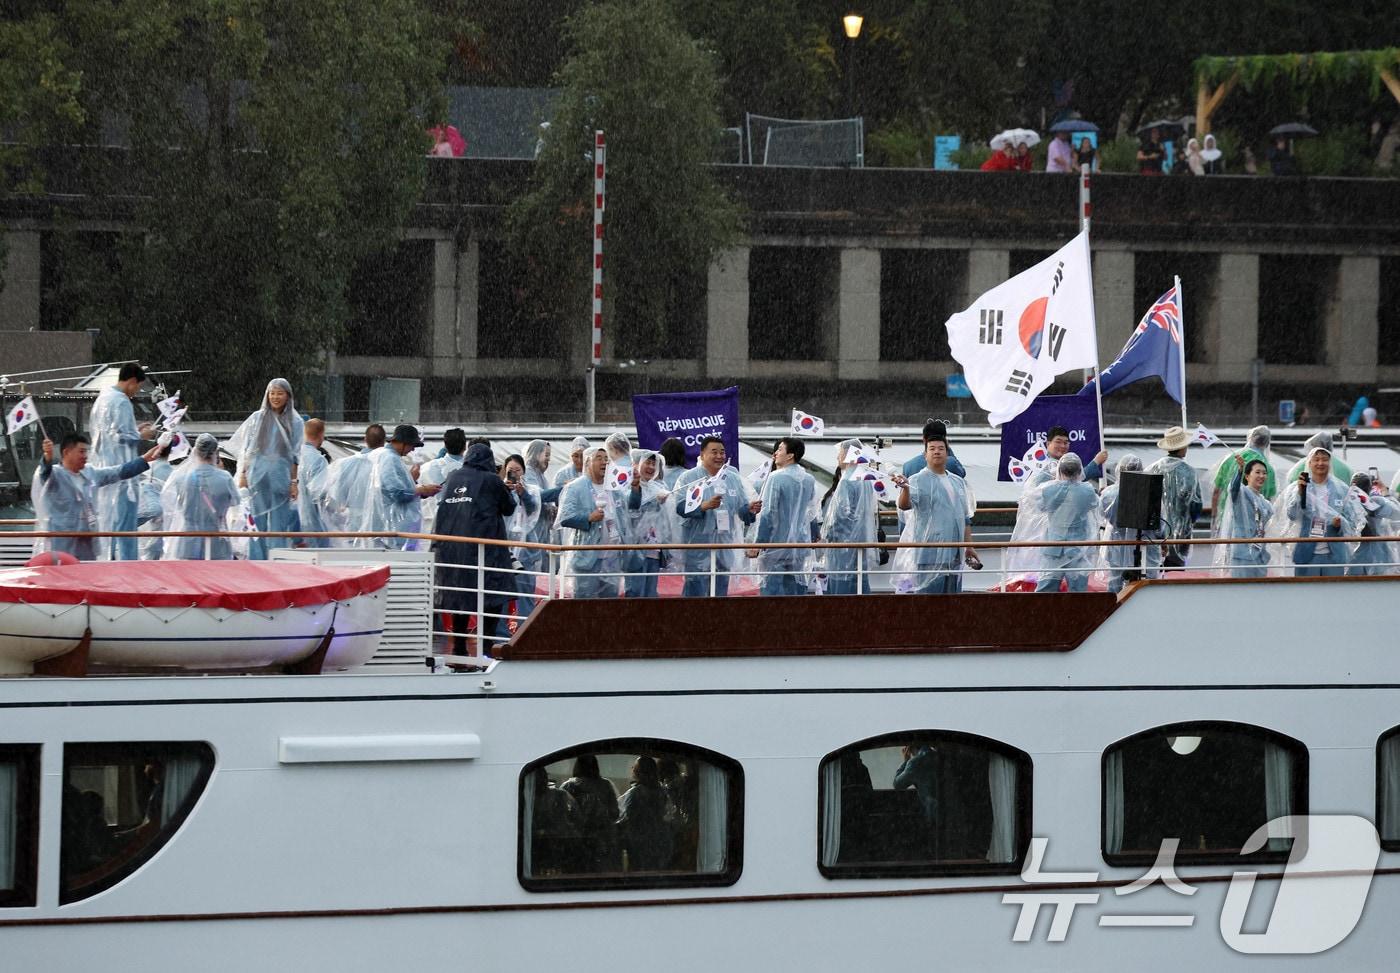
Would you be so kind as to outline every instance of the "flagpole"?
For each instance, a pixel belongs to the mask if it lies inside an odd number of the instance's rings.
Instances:
[[[1181,404],[1182,426],[1184,430],[1187,426],[1185,333],[1184,326],[1184,301],[1179,276],[1174,276],[1174,286],[1177,298],[1177,305],[1180,310],[1179,319],[1179,353],[1181,384]]]
[[[1096,314],[1092,281],[1091,277],[1088,293],[1090,308],[1090,322],[1094,337],[1095,361],[1094,373],[1095,397],[1098,422],[1100,451],[1106,451],[1102,398],[1101,374],[1098,357]],[[1089,223],[1087,202],[1084,208],[1083,231],[1086,267],[1092,275],[1092,257],[1089,244]],[[1084,193],[1087,197],[1088,167],[1084,167]]]

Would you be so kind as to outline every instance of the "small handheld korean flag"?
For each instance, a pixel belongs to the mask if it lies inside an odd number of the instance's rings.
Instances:
[[[1030,475],[1030,468],[1024,460],[1018,459],[1013,457],[1008,459],[1007,468],[1008,475],[1013,482],[1022,482]]]
[[[693,483],[687,488],[687,492],[685,498],[685,510],[688,514],[701,506],[706,480],[701,480]]]
[[[606,482],[609,489],[617,490],[630,488],[634,471],[627,467],[609,464],[606,473]]]
[[[172,395],[167,397],[156,404],[161,416],[168,421],[177,411],[182,413],[180,401],[180,390]]]
[[[896,502],[899,492],[890,478],[884,475],[876,475],[871,481],[873,489],[878,499],[887,502]]]
[[[989,425],[997,426],[1018,415],[1062,373],[1098,367],[1088,233],[1082,233],[1051,256],[979,297],[969,308],[950,317],[946,322],[951,354],[962,365],[967,384],[979,405],[989,412]]]
[[[31,424],[39,421],[39,415],[31,396],[25,396],[7,413],[6,424],[7,434],[13,434]]]
[[[1206,447],[1214,445],[1225,445],[1217,436],[1201,424],[1199,422],[1191,443],[1191,444]]]
[[[844,462],[854,464],[857,468],[868,467],[873,464],[874,458],[867,454],[858,446],[852,446],[846,451]]]
[[[169,431],[170,439],[170,451],[167,457],[167,461],[173,462],[183,459],[192,452],[192,443],[188,435],[178,429]]]
[[[820,436],[824,434],[824,421],[818,417],[793,408],[792,413],[791,431],[794,435],[805,436]]]
[[[1030,465],[1037,465],[1046,462],[1049,458],[1048,448],[1044,440],[1039,439],[1030,446],[1022,456],[1023,464]]]
[[[773,461],[769,459],[749,474],[748,478],[755,488],[759,488],[763,483],[771,471]]]

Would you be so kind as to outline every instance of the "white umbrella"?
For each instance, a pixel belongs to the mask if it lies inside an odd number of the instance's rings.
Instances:
[[[1010,146],[1014,141],[1015,130],[1005,130],[990,139],[989,142],[990,147],[994,150],[1004,149]]]
[[[1014,129],[1015,136],[1014,142],[1024,142],[1029,147],[1035,147],[1041,140],[1039,134],[1033,130],[1025,129]]]

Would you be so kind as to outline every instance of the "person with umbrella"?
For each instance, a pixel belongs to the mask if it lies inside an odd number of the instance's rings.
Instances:
[[[1007,151],[1010,144],[1009,132],[1002,132],[992,138],[989,143],[993,150],[992,155],[985,160],[979,168],[983,171],[1014,171],[1017,167],[1017,162],[1013,155]]]
[[[1269,134],[1274,140],[1273,144],[1266,155],[1272,174],[1276,176],[1301,176],[1302,172],[1292,151],[1292,140],[1297,137],[1317,136],[1317,130],[1303,123],[1284,123],[1271,129]]]

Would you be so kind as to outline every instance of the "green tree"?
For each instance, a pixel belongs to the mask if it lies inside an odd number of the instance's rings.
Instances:
[[[513,203],[508,215],[512,246],[531,266],[537,299],[550,309],[544,320],[585,323],[578,310],[583,305],[591,247],[592,188],[591,145],[595,128],[606,132],[608,191],[605,224],[613,351],[616,355],[661,355],[677,338],[676,308],[682,304],[713,256],[740,233],[740,212],[709,167],[721,123],[716,109],[717,83],[712,61],[683,30],[667,0],[610,1],[583,8],[566,27],[574,51],[559,73],[561,90],[546,144],[537,162],[528,193]]]
[[[337,3],[269,4],[256,0],[161,0],[148,4],[113,4],[105,0],[69,0],[57,21],[73,70],[81,73],[87,144],[100,144],[100,129],[115,122],[126,128],[129,150],[97,152],[86,172],[91,195],[134,196],[137,232],[125,234],[107,260],[76,260],[65,269],[76,326],[102,328],[99,354],[195,370],[182,385],[200,410],[249,408],[268,378],[282,374],[296,383],[316,366],[344,328],[348,277],[357,260],[390,246],[421,195],[426,139],[424,119],[437,115],[445,50],[428,12],[416,0],[341,0]]]

